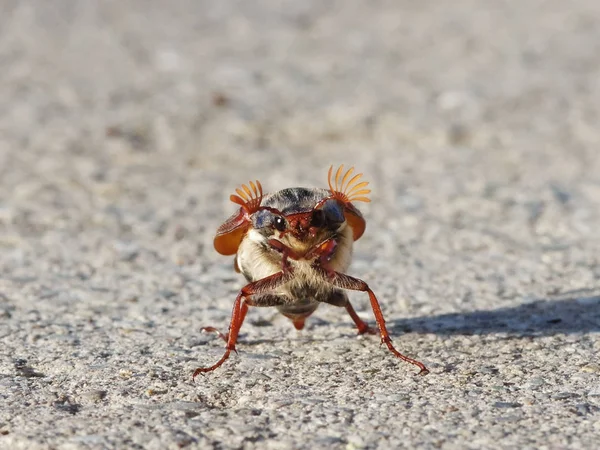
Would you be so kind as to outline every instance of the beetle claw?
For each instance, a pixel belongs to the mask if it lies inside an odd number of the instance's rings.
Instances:
[[[205,332],[206,333],[211,332],[215,333],[215,334],[226,342],[228,341],[228,334],[226,335],[220,332],[217,328],[213,327],[203,327],[201,330],[201,332]]]

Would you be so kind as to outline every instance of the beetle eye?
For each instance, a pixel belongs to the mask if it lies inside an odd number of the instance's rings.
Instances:
[[[324,226],[325,224],[325,214],[323,210],[318,209],[318,210],[313,211],[311,222],[311,226],[313,226],[319,228]]]
[[[276,216],[274,219],[274,227],[279,231],[284,231],[286,228],[286,223],[284,219],[280,216]]]
[[[322,208],[325,218],[327,222],[328,226],[334,227],[338,226],[345,221],[344,213],[342,207],[337,200],[332,199],[325,202]]]

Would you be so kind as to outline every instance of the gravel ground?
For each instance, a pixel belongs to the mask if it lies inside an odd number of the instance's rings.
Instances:
[[[591,448],[600,442],[600,126],[600,2],[595,0],[457,1],[181,1],[0,0],[0,449],[340,448]],[[322,306],[300,333],[273,309],[251,309],[235,354],[221,369],[192,381],[193,369],[217,361],[224,343],[199,329],[208,324],[226,330],[233,299],[244,280],[232,270],[232,259],[218,255],[211,246],[215,229],[236,208],[227,199],[238,184],[259,178],[267,191],[292,186],[325,187],[329,164],[354,164],[372,183],[372,202],[362,209],[368,221],[366,234],[357,243],[350,273],[368,281],[379,297],[397,348],[425,362],[432,372],[424,378],[380,347],[376,336],[357,337],[350,318],[340,308]],[[362,318],[373,320],[365,294],[350,295]]]

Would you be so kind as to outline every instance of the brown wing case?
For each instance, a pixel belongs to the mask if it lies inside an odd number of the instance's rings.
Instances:
[[[214,247],[220,254],[227,255],[232,255],[236,253],[243,238],[251,224],[251,215],[259,209],[263,198],[263,191],[260,183],[257,179],[256,183],[249,181],[250,187],[243,185],[235,190],[237,194],[230,195],[230,200],[235,203],[240,205],[240,209],[218,228],[214,241]]]

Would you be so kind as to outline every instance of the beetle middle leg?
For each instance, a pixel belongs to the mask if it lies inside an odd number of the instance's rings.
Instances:
[[[229,357],[231,351],[236,351],[235,346],[239,332],[247,311],[248,304],[253,304],[249,297],[259,294],[265,293],[274,289],[288,281],[293,273],[289,267],[285,272],[281,271],[267,277],[248,284],[241,289],[234,303],[231,320],[227,337],[227,343],[225,352],[219,361],[209,367],[196,369],[193,374],[194,379],[198,374],[212,371],[221,366]]]
[[[354,309],[349,301],[344,305],[346,310],[354,322],[358,330],[358,334],[377,334],[377,329],[370,326],[360,318]]]

